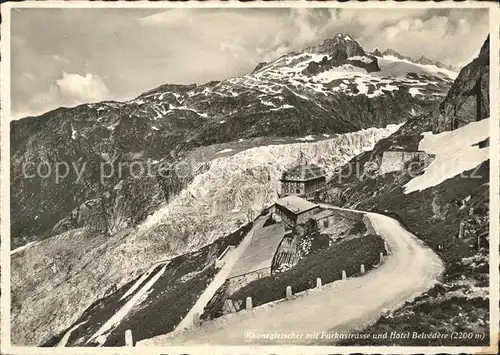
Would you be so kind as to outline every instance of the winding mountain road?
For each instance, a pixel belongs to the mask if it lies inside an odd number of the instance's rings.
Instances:
[[[246,311],[238,312],[203,323],[201,327],[174,334],[167,334],[138,342],[136,346],[153,346],[197,344],[234,345],[264,344],[268,345],[281,344],[322,344],[322,339],[311,339],[299,334],[324,333],[350,333],[361,330],[364,326],[377,320],[380,315],[390,310],[396,309],[406,302],[428,290],[444,270],[442,262],[430,248],[403,227],[394,219],[380,214],[364,212],[368,216],[375,230],[387,243],[390,253],[381,265],[362,276],[334,282],[318,290],[306,291],[304,295],[288,301],[281,300]],[[287,336],[271,339],[266,336],[276,332]],[[323,208],[335,209],[336,207],[322,204]],[[323,339],[331,344],[331,339]],[[299,336],[291,338],[295,334]]]

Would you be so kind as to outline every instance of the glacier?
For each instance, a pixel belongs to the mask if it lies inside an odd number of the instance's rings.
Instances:
[[[371,150],[377,141],[388,136],[396,131],[401,125],[390,125],[384,128],[373,128],[340,135],[334,138],[315,142],[270,145],[251,148],[230,156],[226,156],[210,161],[207,171],[196,176],[192,182],[173,200],[148,217],[138,228],[138,233],[146,235],[153,233],[157,235],[167,233],[163,237],[170,240],[168,233],[182,234],[181,239],[188,240],[187,249],[191,250],[202,246],[234,230],[255,217],[263,209],[272,205],[278,197],[282,172],[298,164],[302,161],[319,165],[325,169],[328,178],[333,174],[335,169],[364,151]]]

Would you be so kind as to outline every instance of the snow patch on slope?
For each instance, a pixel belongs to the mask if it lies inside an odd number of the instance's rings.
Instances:
[[[365,56],[352,56],[354,57],[349,57],[348,60],[357,60],[366,63],[370,63],[374,60],[373,59]]]
[[[311,141],[315,140],[315,137],[311,135],[308,135],[308,136],[300,138],[297,138],[297,140],[306,141]]]
[[[216,153],[217,154],[221,154],[231,152],[233,151],[233,149],[227,148],[228,149],[224,149]]]
[[[134,293],[149,276],[154,270],[157,265],[155,263],[149,270],[142,274],[140,278],[133,284],[131,288],[127,290],[127,291],[120,299],[120,301],[126,298]]]
[[[270,109],[269,111],[277,111],[283,109],[289,109],[296,108],[293,105],[285,104],[279,107]]]
[[[134,306],[144,300],[145,296],[158,279],[162,276],[165,271],[167,265],[165,264],[160,271],[157,272],[152,279],[147,282],[131,299],[104,324],[101,327],[87,342],[87,344],[95,339],[99,344],[100,347],[104,344],[111,329],[121,322]]]
[[[422,95],[422,93],[417,89],[419,88],[411,88],[410,87],[409,92],[412,97],[415,97],[417,95]]]
[[[386,56],[378,59],[378,63],[381,70],[382,71],[373,73],[374,75],[389,76],[400,76],[404,75],[409,72],[419,73],[422,74],[437,75],[443,78],[455,79],[458,75],[458,73],[454,72],[431,65],[423,65],[414,63],[408,60],[402,59],[392,56]]]
[[[74,128],[72,124],[71,127],[72,132],[71,136],[72,140],[76,140],[77,135],[77,131]]]
[[[444,181],[474,168],[489,158],[489,147],[480,148],[475,144],[489,137],[489,119],[485,119],[478,122],[473,122],[456,130],[437,134],[433,134],[429,132],[424,133],[424,137],[421,141],[418,149],[436,155],[435,160],[428,166],[423,175],[418,176],[409,181],[405,186],[405,193],[424,190],[430,187],[438,185]]]
[[[10,255],[12,255],[32,246],[36,244],[38,242],[32,241],[22,246],[17,248],[10,251]]]

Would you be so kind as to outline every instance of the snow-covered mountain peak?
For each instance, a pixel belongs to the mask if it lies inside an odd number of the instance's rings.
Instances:
[[[97,121],[108,133],[113,134],[123,112],[147,118],[151,122],[150,133],[154,135],[176,126],[197,127],[208,124],[213,125],[212,130],[220,130],[227,126],[243,113],[259,115],[273,114],[298,114],[305,101],[321,112],[330,112],[332,102],[346,97],[387,98],[394,101],[394,95],[406,95],[419,102],[436,102],[443,98],[456,73],[425,63],[416,63],[392,50],[387,50],[383,53],[368,53],[349,35],[340,33],[321,42],[317,45],[286,54],[273,61],[260,63],[251,73],[219,81],[214,81],[201,85],[163,85],[147,92],[125,103],[104,103],[88,105],[98,118]],[[72,125],[71,135],[75,130],[78,134],[74,137],[81,137],[78,123]],[[257,131],[267,131],[268,123]],[[190,136],[186,142],[194,140]],[[415,108],[408,110],[414,112]]]
[[[339,38],[349,41],[353,39],[349,36],[349,35],[341,33],[337,33],[335,37],[335,38]]]
[[[337,63],[340,60],[344,60],[349,57],[358,55],[362,56],[366,54],[365,50],[359,45],[360,44],[347,34],[337,33],[334,37],[323,40],[322,42],[316,45],[308,47],[299,52],[304,53],[327,54],[332,56],[337,59]]]
[[[259,112],[269,112],[275,110],[291,110],[294,105],[285,99],[290,93],[304,100],[313,99],[321,106],[320,101],[340,95],[374,97],[394,94],[399,91],[404,91],[417,98],[434,101],[443,97],[456,74],[447,69],[428,64],[428,59],[424,56],[421,63],[417,63],[389,48],[382,53],[378,51],[371,53],[366,52],[353,37],[343,33],[339,33],[334,36],[326,39],[316,45],[286,54],[273,61],[259,63],[251,73],[218,82],[212,82],[199,86],[187,86],[165,85],[142,95],[131,102],[139,104],[153,100],[155,107],[154,117],[161,118],[171,113],[178,114],[179,110],[205,118],[213,117],[217,122],[226,121],[226,116],[212,111],[207,102],[219,101],[225,98],[235,99],[251,95],[258,98],[258,102],[246,104],[254,107]],[[242,106],[227,111],[236,114]]]
[[[85,105],[88,112],[82,107],[75,109],[86,117],[92,117],[92,122],[78,119],[80,113],[70,114],[71,120],[67,120],[56,126],[74,141],[80,141],[97,130],[105,137],[126,136],[133,119],[138,119],[149,137],[163,136],[172,131],[183,130],[181,142],[199,145],[228,139],[262,135],[291,135],[317,133],[307,121],[291,125],[284,122],[311,115],[321,117],[322,124],[314,127],[325,127],[327,133],[344,132],[367,127],[382,121],[376,113],[370,120],[351,117],[347,118],[337,110],[339,106],[352,107],[347,101],[372,99],[389,100],[384,104],[394,108],[393,102],[405,101],[405,112],[414,114],[422,112],[420,107],[439,101],[444,97],[456,73],[427,63],[423,58],[421,63],[416,63],[392,50],[368,53],[349,35],[340,33],[314,46],[286,54],[273,61],[260,63],[251,73],[201,85],[178,85],[166,84],[146,92],[127,102],[106,102]],[[240,131],[241,121],[255,122],[250,130]],[[217,136],[213,141],[207,141],[206,136]],[[339,123],[330,123],[332,114]],[[274,118],[265,118],[267,114]]]
[[[380,57],[394,57],[401,60],[405,60],[417,64],[432,66],[440,69],[444,69],[455,74],[451,74],[451,77],[455,78],[456,74],[460,69],[452,66],[444,64],[438,61],[434,61],[430,59],[424,55],[422,55],[417,59],[407,56],[405,56],[390,48],[381,53],[378,49],[374,49],[373,55]]]
[[[396,51],[390,48],[387,48],[386,50],[382,52],[382,55],[385,56],[392,56],[401,59],[411,59],[410,57],[406,57],[402,55]]]

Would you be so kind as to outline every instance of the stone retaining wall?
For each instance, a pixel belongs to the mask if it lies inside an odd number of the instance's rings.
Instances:
[[[410,151],[385,151],[382,155],[382,160],[379,169],[379,174],[381,175],[392,172],[398,171],[402,171],[407,163],[413,160],[425,161],[432,159],[430,155],[425,152],[421,151],[414,152]]]

